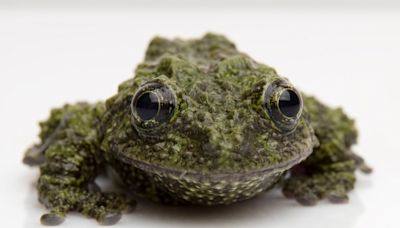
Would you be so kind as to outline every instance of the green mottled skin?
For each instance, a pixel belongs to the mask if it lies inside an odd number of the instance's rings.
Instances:
[[[365,171],[369,171],[362,159],[351,152],[350,147],[356,142],[357,134],[353,121],[346,116],[341,109],[332,109],[312,97],[303,95],[304,105],[303,111],[294,132],[281,132],[262,106],[264,92],[271,83],[282,78],[273,68],[255,61],[235,48],[234,44],[222,36],[208,34],[197,40],[169,40],[157,37],[152,40],[147,50],[145,60],[136,68],[135,77],[124,82],[118,87],[118,93],[103,103],[89,104],[83,103],[68,105],[52,111],[49,119],[41,124],[40,143],[26,151],[24,162],[30,164],[40,164],[41,173],[38,183],[39,199],[52,213],[42,216],[42,224],[59,224],[68,211],[78,211],[86,216],[93,217],[104,224],[117,222],[121,213],[136,203],[124,195],[93,190],[94,180],[99,173],[106,169],[124,184],[129,196],[143,196],[158,202],[174,204],[228,204],[247,199],[273,187],[277,182],[282,181],[284,194],[305,205],[315,204],[319,199],[327,198],[333,202],[346,202],[347,192],[354,187],[356,167],[360,167]],[[133,125],[130,104],[135,93],[141,85],[150,81],[170,86],[176,97],[176,109],[170,122],[161,124],[150,136]]]

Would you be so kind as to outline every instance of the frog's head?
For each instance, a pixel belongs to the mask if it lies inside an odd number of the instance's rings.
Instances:
[[[107,101],[105,144],[126,161],[176,170],[201,173],[236,173],[267,169],[284,171],[306,158],[311,152],[316,142],[313,131],[304,114],[301,94],[288,80],[279,76],[273,68],[258,63],[235,49],[234,45],[223,37],[209,34],[202,39],[186,41],[155,38],[150,44],[144,63],[138,66],[134,78],[125,82],[120,85],[118,94]]]

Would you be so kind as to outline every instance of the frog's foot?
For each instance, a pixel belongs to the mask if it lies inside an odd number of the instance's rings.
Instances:
[[[30,166],[38,166],[44,163],[45,161],[45,157],[43,151],[44,151],[41,145],[33,145],[26,151],[23,159],[23,163]]]
[[[346,162],[336,163],[322,167],[318,170],[313,170],[316,172],[294,172],[289,178],[284,181],[283,190],[284,195],[289,198],[293,198],[302,205],[309,206],[315,205],[320,200],[326,198],[333,203],[347,203],[349,199],[347,193],[354,188],[355,179],[354,170],[354,164],[351,160]]]
[[[353,152],[351,152],[351,157],[355,163],[358,169],[362,172],[366,174],[369,174],[373,172],[373,169],[367,164],[366,163],[364,159],[358,155]]]
[[[40,220],[42,224],[52,226],[61,224],[64,220],[68,212],[72,211],[76,211],[90,218],[94,218],[102,225],[113,225],[119,221],[123,213],[130,213],[136,206],[136,201],[127,199],[124,195],[113,193],[103,193],[99,191],[89,191],[78,188],[68,188],[64,189],[56,189],[40,195],[40,200],[51,212],[43,215]]]

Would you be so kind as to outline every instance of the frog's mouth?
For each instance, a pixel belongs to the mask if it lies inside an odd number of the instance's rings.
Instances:
[[[185,178],[201,181],[215,181],[215,182],[228,180],[233,181],[251,177],[270,176],[282,174],[306,159],[312,152],[314,147],[318,146],[318,140],[311,125],[303,123],[297,127],[295,131],[289,135],[269,134],[266,136],[260,133],[258,135],[250,134],[244,138],[245,146],[235,146],[243,151],[229,151],[232,155],[239,153],[244,155],[242,159],[234,160],[233,156],[221,157],[222,159],[208,166],[204,161],[197,166],[198,156],[187,157],[183,156],[186,149],[182,150],[180,148],[188,148],[198,152],[202,155],[207,154],[226,154],[226,151],[219,153],[218,149],[212,148],[216,151],[206,151],[208,147],[203,146],[207,141],[194,142],[189,140],[181,140],[183,146],[172,153],[173,155],[162,158],[159,156],[153,156],[151,152],[160,153],[174,148],[176,141],[171,140],[163,141],[161,147],[153,142],[141,142],[134,144],[127,143],[119,145],[112,146],[110,151],[114,158],[132,167],[138,168],[146,173],[165,176],[169,176],[180,179]],[[209,156],[207,161],[211,161],[216,158]],[[252,151],[263,150],[263,152],[257,153]],[[251,156],[256,154],[258,157]],[[191,148],[186,145],[192,146]]]
[[[122,151],[116,151],[119,160],[129,165],[133,166],[142,170],[148,173],[166,175],[181,179],[182,178],[187,178],[198,181],[209,181],[213,182],[224,181],[239,181],[245,178],[265,176],[281,175],[282,174],[294,166],[305,160],[313,151],[313,146],[308,146],[305,150],[300,152],[297,156],[283,162],[275,164],[275,165],[258,169],[243,171],[218,172],[200,171],[185,170],[181,170],[174,168],[161,166],[158,164],[151,164],[148,162],[137,159]]]

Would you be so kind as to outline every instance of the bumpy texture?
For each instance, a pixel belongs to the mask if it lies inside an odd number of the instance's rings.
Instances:
[[[41,124],[40,143],[26,151],[24,162],[31,165],[41,165],[41,173],[38,183],[39,199],[52,213],[42,216],[42,224],[60,224],[68,211],[78,211],[87,216],[95,218],[104,224],[112,224],[119,220],[121,212],[135,206],[135,201],[119,194],[105,193],[93,187],[96,176],[105,169],[123,183],[129,195],[146,197],[157,202],[172,204],[200,204],[204,205],[227,204],[251,198],[282,181],[284,194],[306,205],[316,204],[317,200],[327,197],[333,202],[344,202],[347,198],[347,192],[354,187],[356,166],[365,171],[370,171],[360,158],[351,152],[350,147],[356,140],[357,134],[353,122],[339,109],[331,109],[314,98],[299,94],[286,78],[281,78],[273,68],[257,62],[237,50],[234,44],[221,35],[209,34],[198,40],[169,40],[157,37],[150,42],[145,59],[136,69],[135,77],[124,82],[118,87],[118,93],[103,103],[92,104],[80,103],[53,110],[49,119]],[[289,102],[291,106],[287,115],[281,110],[283,102]],[[143,111],[142,106],[152,101],[158,100]],[[152,116],[151,107],[156,107]]]
[[[52,110],[49,120],[41,123],[41,134],[40,132],[41,143],[30,148],[25,155],[24,162],[30,164],[39,164],[43,162],[40,168],[41,173],[37,186],[39,193],[39,201],[49,208],[51,212],[42,216],[41,220],[43,224],[54,225],[62,222],[66,213],[70,211],[78,211],[88,216],[96,218],[101,223],[106,224],[114,221],[120,217],[120,212],[128,208],[129,204],[125,196],[113,193],[102,193],[96,190],[94,179],[98,174],[103,162],[102,155],[98,149],[99,141],[99,137],[97,127],[100,123],[99,118],[104,111],[104,104],[97,104],[91,105],[84,103],[80,103],[73,105],[66,105],[61,108]]]
[[[314,145],[313,133],[306,120],[302,119],[299,124],[297,131],[289,135],[283,135],[275,130],[272,122],[262,109],[262,99],[265,88],[274,81],[281,78],[273,68],[257,63],[246,55],[237,51],[234,45],[224,37],[208,34],[203,39],[187,41],[156,38],[150,43],[144,63],[138,66],[134,79],[129,80],[120,85],[118,94],[107,101],[108,112],[104,118],[108,129],[103,146],[105,151],[110,151],[109,146],[113,145],[112,141],[118,141],[119,147],[124,147],[124,156],[164,167],[180,170],[202,172],[234,172],[252,170],[273,166],[291,160],[296,161]],[[176,94],[178,104],[173,119],[169,125],[156,130],[156,135],[162,138],[149,145],[147,137],[139,137],[137,132],[132,129],[132,124],[129,104],[137,89],[147,81],[156,81],[170,86]]]

